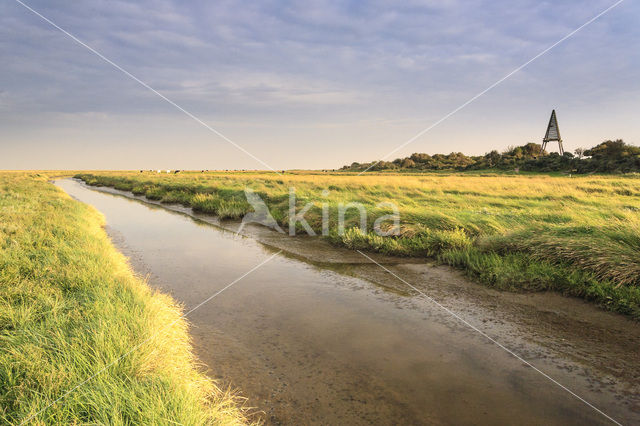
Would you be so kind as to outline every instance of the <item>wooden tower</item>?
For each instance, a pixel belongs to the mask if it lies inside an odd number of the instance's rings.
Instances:
[[[548,125],[542,144],[542,150],[544,151],[549,141],[557,141],[559,146],[559,152],[562,156],[564,153],[562,142],[556,116],[555,110],[552,110],[551,116]]]

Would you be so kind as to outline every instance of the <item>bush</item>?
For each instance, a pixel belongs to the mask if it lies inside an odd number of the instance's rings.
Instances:
[[[383,161],[376,163],[353,163],[349,166],[344,166],[341,170],[364,170],[370,168],[375,171],[386,170],[391,170],[399,168],[409,170],[472,170],[493,169],[506,170],[521,169],[525,171],[550,172],[562,171],[580,173],[600,172],[605,173],[627,173],[640,171],[640,147],[627,144],[620,138],[614,141],[608,140],[588,150],[577,149],[578,157],[566,151],[562,156],[555,152],[549,154],[542,150],[541,145],[532,143],[516,147],[510,147],[502,153],[494,150],[482,156],[467,156],[461,153],[437,154],[431,156],[427,154],[415,153],[409,157],[396,159],[391,162]],[[584,155],[592,158],[583,158]]]

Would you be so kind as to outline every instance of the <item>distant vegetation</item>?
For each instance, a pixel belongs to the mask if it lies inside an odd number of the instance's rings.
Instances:
[[[566,152],[562,155],[544,152],[539,144],[531,143],[522,146],[510,147],[502,153],[494,150],[482,156],[467,156],[461,153],[441,154],[430,155],[422,153],[415,153],[405,158],[399,158],[393,161],[384,161],[368,163],[353,163],[348,166],[344,166],[342,170],[362,171],[368,169],[375,171],[392,170],[406,170],[410,171],[431,170],[452,170],[461,171],[493,169],[498,170],[512,170],[516,169],[524,171],[586,173],[619,173],[640,172],[640,148],[626,143],[619,139],[614,141],[608,140],[590,149],[577,148],[573,153]]]
[[[245,200],[244,189],[249,187],[264,199],[274,217],[285,230],[288,223],[288,192],[290,187],[296,187],[296,202],[298,210],[311,201],[316,205],[305,214],[309,224],[319,234],[322,228],[322,203],[327,203],[330,219],[330,241],[337,245],[401,256],[428,257],[464,270],[476,280],[500,289],[538,291],[553,290],[591,300],[606,308],[640,319],[640,179],[638,175],[562,177],[535,175],[475,174],[447,172],[406,175],[395,173],[371,173],[361,176],[307,172],[287,173],[281,176],[270,173],[183,172],[173,175],[131,171],[77,175],[89,185],[113,187],[167,203],[180,203],[195,210],[237,219],[252,209]],[[375,206],[382,201],[391,201],[399,207],[401,230],[400,235],[385,237],[360,231],[358,210],[347,209],[346,233],[339,235],[336,229],[339,203],[360,202],[367,211],[368,229],[372,229],[373,221],[390,210]]]
[[[192,351],[187,325],[176,302],[168,296],[154,291],[132,273],[125,257],[112,246],[103,228],[104,218],[95,209],[74,200],[48,182],[45,175],[4,172],[0,176],[0,424],[102,424],[106,425],[147,424],[241,424],[244,419],[233,398],[200,372]]]

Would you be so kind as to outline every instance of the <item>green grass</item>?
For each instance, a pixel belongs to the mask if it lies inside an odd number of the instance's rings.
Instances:
[[[222,389],[201,373],[191,347],[187,323],[181,317],[181,309],[169,296],[156,292],[134,276],[124,257],[111,244],[103,228],[103,217],[92,208],[75,201],[46,181],[45,175],[0,172],[0,424],[17,424],[27,420],[36,424],[180,424],[189,425],[212,424],[240,424],[246,421],[235,397]],[[120,188],[131,190],[134,186],[121,183]]]
[[[570,177],[555,175],[475,172],[466,174],[447,172],[412,174],[370,173],[360,176],[349,173],[296,172],[279,175],[263,172],[183,172],[176,175],[159,175],[155,173],[111,172],[77,175],[91,185],[144,187],[149,194],[164,194],[178,192],[173,198],[195,210],[227,217],[239,217],[252,209],[244,200],[244,187],[249,187],[266,201],[275,219],[285,228],[288,223],[288,190],[295,186],[298,212],[308,201],[316,204],[305,217],[318,234],[322,228],[322,203],[327,203],[330,219],[330,240],[337,245],[403,256],[428,257],[464,270],[476,280],[496,288],[520,291],[553,290],[590,300],[605,308],[640,320],[640,175]],[[338,207],[340,203],[358,202],[363,204],[368,214],[367,225],[370,230],[376,217],[392,212],[377,203],[392,201],[399,207],[401,226],[400,236],[384,237],[352,229],[360,224],[357,209],[348,209],[345,222],[348,233],[337,235]],[[234,214],[227,214],[223,206],[233,205]]]

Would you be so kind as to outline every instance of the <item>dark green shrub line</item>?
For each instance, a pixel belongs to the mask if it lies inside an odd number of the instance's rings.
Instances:
[[[588,150],[581,148],[576,149],[574,154],[566,152],[562,155],[555,153],[546,153],[539,144],[531,143],[522,146],[510,147],[501,153],[495,150],[488,153],[483,156],[467,156],[460,152],[453,152],[449,154],[439,154],[431,155],[423,153],[415,153],[408,157],[394,160],[365,163],[354,162],[350,165],[344,166],[341,170],[361,171],[366,170],[379,171],[390,170],[409,171],[432,170],[456,170],[463,171],[486,170],[511,170],[518,169],[524,171],[549,172],[557,172],[564,171],[578,173],[640,173],[640,147],[627,144],[620,139],[614,141],[608,140]],[[621,191],[621,195],[631,195],[631,192]]]

